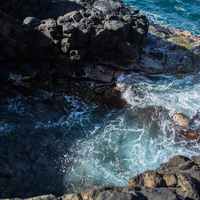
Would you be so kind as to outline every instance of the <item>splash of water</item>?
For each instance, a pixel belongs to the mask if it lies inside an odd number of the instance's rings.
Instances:
[[[126,185],[129,178],[148,169],[154,169],[174,155],[179,154],[189,156],[199,153],[199,144],[195,143],[191,145],[185,141],[176,141],[176,135],[171,126],[170,116],[172,112],[178,111],[192,116],[200,107],[198,100],[200,97],[200,85],[198,81],[199,75],[186,76],[179,79],[172,76],[164,76],[148,78],[136,74],[132,74],[127,76],[121,76],[118,81],[118,86],[124,89],[123,97],[130,105],[130,107],[120,111],[113,111],[106,115],[100,124],[94,125],[94,128],[89,132],[87,137],[76,141],[72,148],[74,152],[74,157],[72,166],[65,171],[65,181],[66,187],[78,190],[89,187],[93,185]]]
[[[200,147],[198,143],[192,143],[192,145],[182,140],[176,141],[176,135],[171,127],[170,115],[175,111],[179,111],[192,117],[200,107],[198,100],[200,97],[200,89],[199,74],[181,77],[169,76],[153,76],[149,78],[136,74],[120,76],[118,82],[118,87],[124,88],[123,96],[129,104],[127,108],[120,110],[108,110],[104,108],[93,105],[89,105],[74,97],[66,96],[63,104],[59,105],[59,101],[54,102],[49,105],[39,97],[28,99],[21,97],[10,99],[7,104],[0,106],[1,113],[0,118],[0,136],[7,134],[14,134],[26,130],[31,130],[37,132],[38,129],[53,132],[58,130],[62,136],[60,142],[64,141],[68,148],[64,155],[60,155],[63,165],[61,169],[65,176],[64,183],[66,187],[70,192],[84,189],[93,185],[126,185],[128,179],[139,173],[149,169],[154,169],[174,155],[180,154],[190,156],[200,153]]]
[[[120,110],[114,110],[110,111],[94,105],[89,105],[74,97],[66,96],[63,104],[59,105],[59,101],[48,104],[40,98],[34,98],[28,99],[21,97],[10,99],[7,104],[0,106],[1,113],[0,118],[0,136],[7,134],[16,134],[27,129],[37,132],[38,129],[53,132],[58,130],[62,136],[60,143],[64,141],[69,147],[64,155],[60,155],[63,164],[62,170],[65,176],[64,183],[67,189],[71,191],[82,190],[93,185],[126,185],[128,179],[139,173],[149,169],[154,169],[174,155],[180,154],[181,155],[191,156],[200,153],[200,148],[199,144],[194,142],[191,146],[188,142],[181,140],[177,141],[175,133],[171,127],[170,115],[177,110],[192,117],[200,107],[198,100],[200,97],[200,74],[180,77],[172,76],[153,76],[149,78],[136,74],[119,76],[117,85],[124,90],[123,96],[129,104],[127,108]]]

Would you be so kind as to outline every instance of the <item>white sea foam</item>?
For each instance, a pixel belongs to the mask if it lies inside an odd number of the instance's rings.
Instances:
[[[169,115],[176,111],[182,112],[192,117],[200,107],[198,100],[200,99],[200,91],[199,74],[179,78],[172,76],[156,76],[148,78],[137,74],[119,76],[118,85],[124,91],[123,96],[129,104],[128,108],[120,110],[105,111],[98,107],[81,102],[79,99],[68,96],[65,97],[66,105],[66,114],[60,113],[45,107],[42,112],[38,114],[33,102],[30,106],[26,99],[12,99],[5,108],[3,114],[8,117],[6,122],[1,120],[0,129],[0,133],[15,132],[16,127],[24,126],[27,120],[29,128],[37,129],[54,130],[58,129],[64,133],[63,140],[69,141],[70,145],[68,150],[64,156],[60,155],[63,162],[62,170],[65,175],[64,183],[69,190],[81,190],[92,185],[126,185],[129,178],[148,169],[154,169],[171,157],[178,154],[190,156],[200,153],[200,149],[199,144],[195,143],[191,145],[182,140],[177,141],[173,130],[171,129]],[[46,106],[38,104],[39,108]],[[13,116],[16,121],[16,126],[13,120]]]
[[[191,116],[200,108],[198,101],[200,97],[200,84],[196,80],[198,75],[194,76],[187,76],[180,79],[168,76],[148,78],[135,74],[119,77],[117,86],[124,89],[123,97],[129,102],[130,108],[120,111],[114,111],[108,114],[101,123],[96,126],[91,130],[92,134],[88,133],[88,137],[78,140],[72,148],[74,158],[72,164],[71,168],[67,168],[65,172],[65,181],[66,187],[72,186],[74,188],[78,188],[82,189],[91,185],[126,185],[129,178],[148,169],[154,169],[174,155],[181,155],[192,156],[200,152],[199,144],[194,143],[190,146],[186,141],[176,141],[174,131],[170,129],[170,120],[166,117],[164,113],[168,113],[169,115],[175,111],[179,111]],[[162,107],[163,110],[156,109]],[[146,108],[150,108],[149,112]],[[158,114],[154,113],[161,112]]]

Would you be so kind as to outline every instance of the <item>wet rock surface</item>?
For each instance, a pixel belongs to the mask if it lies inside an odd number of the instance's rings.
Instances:
[[[13,90],[30,94],[34,88],[44,88],[51,91],[53,86],[57,87],[56,82],[68,93],[72,91],[80,96],[83,87],[88,91],[87,94],[93,94],[91,99],[99,99],[98,93],[96,98],[92,98],[97,95],[93,91],[103,90],[102,84],[106,85],[105,90],[102,94],[105,94],[105,100],[107,94],[106,90],[114,91],[113,95],[118,97],[121,95],[115,95],[115,80],[119,74],[133,71],[139,73],[151,74],[168,73],[182,73],[194,71],[199,69],[199,50],[200,40],[198,36],[194,36],[187,32],[163,27],[151,23],[149,34],[147,34],[149,23],[145,16],[141,14],[136,10],[125,7],[121,1],[64,1],[49,2],[48,0],[43,2],[34,0],[26,2],[22,1],[18,5],[16,1],[8,1],[3,3],[0,8],[1,22],[2,30],[0,34],[1,45],[0,58],[4,67],[0,68],[1,84],[6,86],[0,92],[0,96],[8,96],[8,89],[12,93]],[[21,18],[16,16],[17,12],[23,14]],[[43,17],[39,16],[37,12],[46,14]],[[38,11],[41,9],[46,9],[47,13]]]
[[[181,136],[187,140],[190,141],[199,141],[200,137],[199,123],[199,110],[191,119],[187,116],[181,113],[174,113],[174,115],[172,117],[172,122],[174,129],[177,134],[177,135]]]
[[[27,199],[42,200],[58,199],[69,200],[122,200],[133,200],[131,199],[140,200],[159,200],[163,199],[172,200],[184,200],[188,199],[195,200],[200,200],[200,167],[199,162],[200,158],[198,156],[190,159],[186,157],[180,156],[175,156],[168,162],[164,164],[158,169],[154,171],[148,171],[133,178],[129,180],[128,187],[107,187],[101,188],[95,187],[86,191],[80,193],[74,194],[66,194],[62,196],[58,197],[52,195],[40,196]],[[188,167],[184,168],[185,165],[188,165]],[[187,164],[190,163],[190,165]]]
[[[140,69],[145,71],[148,73],[164,73],[168,74],[175,73],[179,74],[197,71],[199,70],[200,62],[200,56],[199,52],[200,44],[200,37],[192,35],[190,32],[179,30],[172,28],[165,27],[152,23],[149,28],[149,33],[147,39],[147,43],[141,56]]]
[[[0,83],[3,87],[0,93],[0,100],[9,95],[14,96],[20,94],[31,96],[34,90],[40,88],[47,91],[46,97],[57,89],[63,93],[72,94],[111,107],[121,108],[127,105],[121,97],[120,89],[116,87],[115,81],[120,73],[134,71],[145,73],[183,73],[198,70],[200,61],[200,38],[189,33],[152,24],[147,36],[148,22],[145,16],[124,6],[121,2],[112,0],[106,1],[99,0],[93,1],[60,1],[53,4],[48,0],[12,1],[4,1],[0,6],[0,23],[1,27],[0,36],[0,59],[3,66],[0,70]],[[63,175],[60,170],[61,162],[58,158],[66,152],[68,146],[59,130],[46,131],[38,129],[38,133],[32,133],[30,129],[24,128],[20,134],[3,136],[0,139],[0,197],[3,198],[16,196],[23,197],[52,193],[55,195],[50,195],[30,198],[35,200],[39,199],[43,200],[52,199],[74,200],[135,199],[148,199],[152,200],[161,199],[200,199],[200,157],[195,157],[191,159],[179,156],[174,158],[157,170],[146,172],[130,180],[128,188],[98,188],[79,194],[71,194],[58,197],[64,192],[63,181]],[[184,137],[198,140],[197,135],[187,129]],[[181,119],[181,126],[187,127],[189,122]],[[51,95],[44,102],[51,105]],[[177,121],[180,125],[180,116]]]
[[[97,89],[100,83],[109,83],[111,87],[105,86],[111,90],[116,85],[112,83],[116,77],[114,74],[116,64],[108,66],[110,62],[120,63],[135,62],[138,60],[141,49],[148,30],[148,19],[137,11],[125,7],[121,1],[55,1],[33,1],[10,1],[4,2],[0,7],[1,24],[2,28],[0,35],[1,46],[0,57],[3,66],[0,70],[1,77],[0,81],[1,85],[5,85],[0,93],[1,97],[11,95],[6,91],[17,92],[23,92],[31,94],[34,88],[44,88],[48,90],[52,90],[52,85],[57,87],[56,83],[50,84],[50,82],[65,82],[59,85],[69,93],[77,88],[86,88],[86,90],[93,92],[96,87],[90,86],[97,83]],[[99,68],[99,63],[109,63],[102,66],[104,73]],[[89,67],[93,74],[87,73]],[[39,16],[38,13],[44,13],[44,16]],[[122,65],[122,70],[127,68]],[[114,67],[114,71],[109,69]],[[75,93],[80,93],[79,89]],[[59,15],[54,14],[59,12]]]
[[[146,172],[134,178],[129,180],[129,187],[132,188],[145,187],[145,188],[150,186],[159,193],[159,190],[164,188],[170,191],[176,195],[176,199],[188,199],[186,198],[193,199],[198,199],[200,198],[199,193],[199,189],[200,185],[199,184],[199,165],[195,163],[193,159],[191,159],[181,156],[175,156],[175,157],[171,159],[166,163],[161,166],[158,170],[150,172]],[[149,184],[147,186],[146,184],[147,180]]]
[[[47,9],[51,5],[51,1],[39,1],[33,0],[29,2],[21,1],[23,2],[8,1],[1,5],[1,14],[4,15],[4,13],[9,14],[9,10],[20,14],[24,14],[24,26],[16,28],[15,22],[16,19],[14,14],[11,14],[3,18],[4,24],[4,31],[9,31],[9,29],[16,29],[22,32],[21,36],[23,39],[23,34],[26,35],[27,40],[31,41],[29,34],[35,35],[37,33],[44,36],[49,43],[53,43],[60,50],[60,54],[63,54],[68,59],[79,63],[87,58],[91,61],[93,59],[108,58],[115,58],[120,55],[120,61],[131,59],[136,59],[138,56],[138,50],[142,45],[148,30],[148,21],[145,16],[135,11],[124,6],[122,2],[110,0],[111,1],[95,1],[92,3],[88,2],[81,6],[79,10],[75,8],[70,10],[66,9],[64,15],[60,12],[59,16],[53,16],[52,18],[40,19],[37,15],[26,13],[26,6],[33,10],[34,14],[34,8],[43,9]],[[67,4],[73,3],[80,6],[80,3],[66,1],[62,1],[69,7],[71,6]],[[18,35],[13,33],[11,38],[7,35],[10,40],[15,39]],[[9,24],[9,16],[13,18],[13,24]],[[30,32],[24,33],[25,29],[23,28],[29,28]],[[41,41],[33,40],[40,46]],[[30,44],[29,46],[34,52],[34,49]],[[37,5],[33,6],[32,7],[32,3]],[[22,41],[15,41],[20,43]],[[47,7],[46,4],[50,4]]]

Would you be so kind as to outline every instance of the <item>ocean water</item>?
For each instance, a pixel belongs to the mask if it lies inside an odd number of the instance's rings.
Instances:
[[[128,179],[146,170],[152,169],[156,169],[161,163],[165,162],[174,155],[184,155],[190,157],[194,155],[200,154],[200,146],[199,142],[189,142],[178,137],[171,125],[171,117],[174,112],[181,112],[192,118],[200,108],[199,100],[200,98],[200,74],[193,74],[180,77],[172,76],[159,76],[145,77],[138,74],[132,74],[128,75],[121,75],[118,80],[118,87],[124,88],[123,97],[129,104],[126,108],[119,110],[112,109],[112,110],[98,106],[85,103],[79,99],[71,96],[65,96],[63,100],[65,104],[60,104],[56,102],[47,103],[36,96],[31,99],[22,97],[18,97],[11,99],[6,103],[0,106],[0,140],[8,135],[8,140],[12,139],[15,134],[27,133],[26,140],[31,130],[31,138],[34,134],[38,138],[38,134],[45,134],[46,138],[41,137],[44,144],[51,144],[50,148],[56,150],[56,146],[61,154],[54,158],[60,162],[59,169],[63,175],[63,184],[66,188],[66,192],[73,192],[82,190],[95,185],[100,186],[106,186],[110,185],[123,186],[127,185]],[[19,146],[21,140],[17,140]],[[51,141],[47,138],[49,134]],[[52,138],[57,139],[52,142]],[[64,144],[65,150],[62,149]],[[55,133],[55,137],[51,137]],[[62,147],[61,151],[58,149]]]
[[[154,76],[148,78],[135,74],[125,76],[121,76],[118,81],[118,86],[125,88],[123,96],[129,104],[128,108],[121,110],[113,110],[103,116],[99,123],[93,124],[93,128],[89,130],[87,136],[76,141],[71,150],[76,152],[73,158],[73,165],[69,168],[65,168],[65,183],[67,188],[74,188],[75,191],[95,185],[126,185],[129,178],[148,169],[154,169],[174,155],[181,155],[190,156],[200,154],[200,144],[196,142],[188,142],[184,140],[177,140],[175,132],[171,126],[171,117],[174,112],[181,112],[192,118],[200,108],[198,100],[200,97],[200,81],[199,83],[200,74],[185,76],[178,79],[176,76]]]
[[[44,103],[41,99],[42,95],[36,94],[31,100],[20,96],[9,100],[8,102],[0,105],[0,138],[10,134],[14,135],[24,131],[31,130],[32,135],[38,130],[46,132],[58,132],[63,136],[55,141],[55,145],[63,144],[63,140],[67,150],[56,158],[62,162],[60,169],[63,174],[63,184],[66,188],[66,191],[79,191],[94,185],[113,185],[122,186],[127,184],[128,179],[148,169],[154,169],[174,155],[181,155],[190,156],[200,154],[200,144],[197,142],[187,142],[182,139],[178,139],[174,130],[171,125],[171,117],[174,112],[180,112],[185,114],[192,118],[200,108],[200,73],[187,75],[177,76],[152,76],[148,78],[138,74],[121,75],[117,81],[118,86],[124,89],[123,97],[128,103],[128,107],[120,110],[112,110],[83,102],[79,99],[71,96],[65,96],[63,105],[56,101],[49,104]],[[130,0],[125,3],[142,9],[152,20],[158,21],[157,22],[191,31],[196,34],[200,34],[200,0]]]
[[[195,34],[200,34],[200,0],[124,0],[127,5],[132,6],[142,10],[150,19],[154,21],[162,24],[176,27],[185,30],[187,30],[194,33]]]

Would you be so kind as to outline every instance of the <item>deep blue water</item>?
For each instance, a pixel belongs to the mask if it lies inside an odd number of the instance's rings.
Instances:
[[[93,185],[126,185],[129,178],[148,169],[154,169],[174,155],[180,154],[188,156],[196,155],[200,153],[200,144],[196,143],[189,146],[185,141],[175,142],[175,133],[170,128],[170,119],[165,116],[170,116],[175,112],[180,112],[186,114],[191,118],[200,108],[200,73],[185,76],[177,78],[176,76],[157,76],[149,78],[134,74],[125,77],[121,77],[118,81],[118,85],[126,88],[123,95],[129,104],[128,108],[120,110],[103,111],[100,107],[93,105],[89,105],[76,98],[67,96],[64,99],[65,105],[54,102],[50,106],[40,102],[42,97],[33,98],[29,101],[23,97],[18,97],[10,100],[4,105],[0,105],[0,137],[6,134],[17,134],[26,129],[30,129],[37,133],[38,129],[45,131],[59,131],[63,135],[61,143],[64,139],[69,147],[69,151],[59,157],[63,162],[62,170],[65,176],[63,182],[67,188],[78,190]],[[135,6],[144,11],[151,19],[160,23],[190,31],[196,34],[200,34],[200,0],[124,0],[130,5]]]
[[[185,30],[187,30],[194,33],[195,34],[200,34],[200,0],[124,0],[128,5],[136,7],[141,10],[146,14],[150,17],[149,18],[159,23],[176,27]]]

